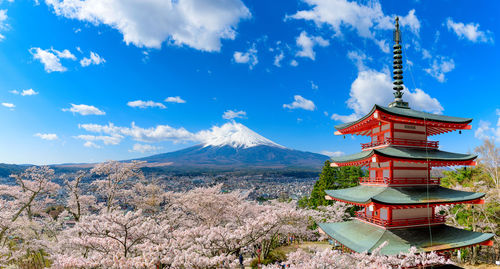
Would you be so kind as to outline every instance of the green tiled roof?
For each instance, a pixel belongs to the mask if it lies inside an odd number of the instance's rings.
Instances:
[[[351,126],[359,122],[360,122],[368,117],[377,109],[386,113],[405,117],[417,119],[423,119],[431,121],[435,121],[449,123],[453,123],[460,124],[469,123],[473,120],[471,118],[467,118],[453,117],[428,113],[406,108],[391,107],[387,107],[376,105],[375,104],[371,111],[366,115],[358,120],[351,122],[346,123],[335,126],[336,130],[341,130]]]
[[[422,227],[387,230],[355,219],[347,222],[333,223],[320,223],[319,227],[329,236],[349,248],[357,252],[366,252],[370,253],[386,241],[389,242],[379,252],[383,255],[395,255],[402,252],[407,253],[412,246],[416,247],[419,252],[428,252],[463,247],[483,242],[492,238],[493,234],[482,233],[463,230],[453,227],[445,225],[428,226]]]
[[[412,148],[392,146],[388,146],[383,148],[366,151],[350,155],[332,158],[332,161],[336,163],[342,163],[360,160],[367,158],[376,153],[383,156],[396,158],[413,159],[425,160],[434,161],[466,161],[475,159],[478,155],[468,154],[462,154],[443,151],[436,149],[430,149]]]
[[[439,186],[429,186],[429,189],[425,186],[399,187],[388,187],[366,186],[361,185],[359,186],[344,189],[332,190],[325,190],[326,194],[330,196],[338,199],[355,203],[368,204],[366,203],[375,202],[383,204],[399,204],[404,205],[415,204],[442,203],[468,201],[481,198],[486,194],[482,193],[468,192],[450,189]]]

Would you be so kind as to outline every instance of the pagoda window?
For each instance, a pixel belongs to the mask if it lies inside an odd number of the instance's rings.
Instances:
[[[398,209],[393,209],[392,214],[392,218],[393,220],[397,220],[415,218],[426,218],[431,217],[433,216],[433,212],[432,207],[426,207],[422,208],[418,208]]]
[[[365,211],[367,217],[372,217],[373,213],[373,210],[372,212],[368,206],[367,208],[366,206]]]
[[[393,177],[396,178],[427,178],[428,174],[427,169],[423,170],[420,169],[418,170],[413,169],[409,170],[403,170],[397,169],[393,171]]]
[[[386,208],[381,208],[380,211],[380,219],[383,220],[388,220],[388,209]]]
[[[386,168],[390,166],[389,161],[385,162],[372,162],[370,165],[371,168]]]
[[[385,131],[390,129],[390,124],[383,124],[381,127],[381,131]]]

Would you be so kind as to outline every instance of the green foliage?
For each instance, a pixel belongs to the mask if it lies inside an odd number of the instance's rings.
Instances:
[[[458,226],[472,231],[492,233],[497,235],[493,239],[495,243],[492,251],[496,252],[497,258],[499,253],[498,244],[500,236],[500,229],[496,228],[500,226],[500,206],[499,193],[494,181],[483,165],[479,165],[475,167],[464,167],[449,171],[443,171],[444,176],[441,180],[442,186],[454,189],[458,188],[462,190],[486,193],[485,200],[485,204],[479,205],[462,204],[451,206],[448,212],[451,217],[448,221],[454,226]],[[462,260],[469,261],[474,263],[480,253],[474,253],[468,249],[461,250]],[[488,256],[489,248],[477,248],[476,251],[484,251],[483,255]]]
[[[441,180],[441,186],[450,188],[454,186],[459,185],[466,187],[473,187],[475,182],[481,182],[479,181],[487,182],[491,182],[491,179],[489,177],[480,166],[475,167],[466,167],[458,168],[455,170],[447,171],[443,171],[444,176]]]
[[[334,202],[325,199],[325,190],[336,189],[340,189],[357,186],[360,178],[365,175],[364,171],[359,167],[350,166],[346,167],[330,167],[331,162],[327,160],[320,175],[319,180],[315,184],[311,193],[310,197],[304,197],[298,201],[299,206],[304,208],[307,207],[315,208],[321,206],[331,205]]]

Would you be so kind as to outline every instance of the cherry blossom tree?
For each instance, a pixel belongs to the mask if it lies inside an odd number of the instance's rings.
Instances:
[[[478,160],[480,165],[488,174],[494,183],[496,188],[499,189],[500,187],[500,148],[496,147],[494,140],[486,139],[481,146],[478,146],[475,150],[480,156]],[[496,197],[500,200],[500,195]]]
[[[73,180],[69,180],[67,175],[64,179],[64,185],[67,192],[66,210],[73,218],[77,223],[83,215],[88,214],[91,209],[96,206],[96,198],[92,195],[84,194],[81,187],[82,181],[87,175],[87,171],[78,171],[75,176]]]
[[[344,253],[338,250],[326,250],[320,251],[312,249],[308,251],[300,249],[288,255],[288,260],[284,263],[291,269],[312,269],[335,268],[360,268],[385,269],[423,267],[439,264],[451,263],[452,262],[433,252],[429,253],[424,253],[418,254],[416,248],[411,248],[409,252],[393,256],[389,256],[379,255],[380,249],[384,247],[387,241],[371,254],[363,253]],[[263,267],[266,269],[278,269],[282,267],[277,264]]]
[[[40,167],[33,167],[26,169],[23,173],[11,176],[15,181],[15,185],[0,185],[0,206],[1,210],[0,219],[0,265],[6,265],[14,263],[20,264],[33,263],[33,258],[37,259],[39,264],[45,264],[43,257],[46,255],[46,250],[50,248],[49,244],[48,237],[53,237],[55,233],[52,229],[53,225],[50,216],[45,212],[48,206],[54,203],[54,199],[60,186],[52,181],[54,178],[54,171],[48,167],[44,166]]]
[[[153,243],[155,236],[160,235],[158,229],[161,227],[149,218],[143,215],[142,211],[130,211],[126,212],[119,210],[114,210],[110,212],[82,217],[81,221],[66,234],[65,238],[59,242],[61,253],[55,256],[55,267],[77,267],[134,268],[141,267],[146,268],[150,268],[153,264],[140,259],[141,249],[141,245]]]
[[[104,199],[106,211],[109,212],[117,206],[119,205],[119,202],[126,203],[126,202],[130,196],[130,189],[133,179],[143,179],[144,177],[140,169],[140,165],[144,162],[139,162],[135,161],[128,163],[114,161],[110,161],[98,164],[89,172],[100,177],[94,180],[92,184],[95,188],[95,192],[98,199]]]

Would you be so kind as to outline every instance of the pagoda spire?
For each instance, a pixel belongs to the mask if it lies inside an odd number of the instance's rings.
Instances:
[[[393,35],[395,43],[393,47],[393,75],[394,73],[393,80],[394,78],[393,85],[393,89],[397,92],[394,92],[395,100],[389,104],[389,107],[409,108],[408,102],[404,102],[402,98],[403,94],[402,90],[403,90],[403,82],[402,51],[402,47],[400,43],[401,41],[401,33],[399,27],[399,17],[396,17],[395,22],[395,29]]]

